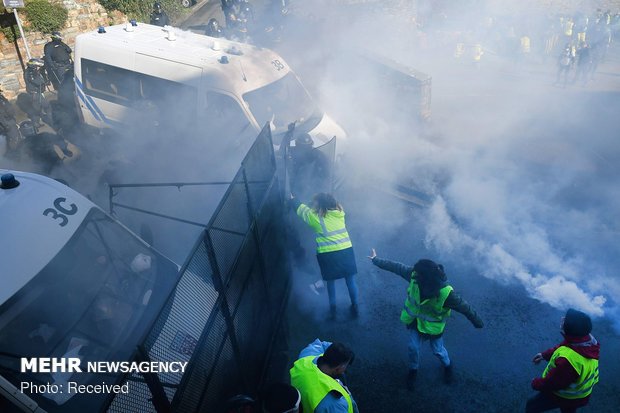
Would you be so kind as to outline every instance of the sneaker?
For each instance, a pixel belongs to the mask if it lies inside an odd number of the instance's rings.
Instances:
[[[408,373],[406,382],[406,386],[409,391],[413,391],[415,388],[415,383],[417,375],[417,369],[410,369]]]
[[[359,314],[358,304],[351,304],[350,311],[351,317],[354,318],[358,318]]]
[[[453,382],[454,377],[453,374],[453,369],[452,364],[448,365],[449,366],[444,367],[444,380],[445,384],[452,384]]]
[[[324,291],[325,287],[325,286],[322,280],[319,280],[309,285],[309,287],[314,294],[319,295]]]

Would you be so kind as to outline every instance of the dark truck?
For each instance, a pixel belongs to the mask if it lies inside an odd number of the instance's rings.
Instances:
[[[363,91],[358,90],[353,93],[356,97],[356,104],[365,104],[371,106],[371,112],[382,118],[401,125],[407,125],[425,123],[431,119],[431,90],[432,80],[431,76],[396,61],[388,57],[379,56],[367,51],[345,51],[333,56],[329,65],[331,75],[338,85],[348,84],[363,88]],[[364,96],[372,96],[371,102],[364,102]]]

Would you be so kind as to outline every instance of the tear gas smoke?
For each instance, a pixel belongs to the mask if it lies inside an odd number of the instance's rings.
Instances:
[[[322,73],[318,93],[323,107],[343,124],[348,133],[346,174],[349,182],[411,183],[434,199],[426,212],[425,242],[439,257],[472,261],[481,275],[501,282],[521,284],[531,297],[561,309],[575,307],[597,316],[618,314],[620,283],[613,269],[618,268],[620,253],[617,243],[618,226],[615,218],[620,202],[620,192],[613,182],[620,176],[613,160],[619,155],[615,142],[613,99],[617,94],[602,91],[619,89],[617,84],[597,84],[588,88],[555,88],[555,54],[548,61],[525,64],[497,53],[498,37],[493,35],[510,28],[519,32],[528,32],[545,13],[519,14],[519,18],[497,17],[493,27],[480,28],[486,16],[485,10],[470,10],[469,14],[455,19],[456,11],[421,30],[415,27],[406,8],[400,8],[400,15],[383,10],[383,14],[361,12],[345,26],[336,5],[315,32],[320,34],[303,46],[308,60],[321,61]],[[402,99],[403,91],[385,91],[378,75],[341,59],[348,51],[361,49],[377,58],[397,60],[433,76],[433,125],[430,131],[404,124],[398,114],[404,105],[416,106]],[[477,71],[470,62],[456,61],[453,54],[456,41],[481,42],[488,52]],[[391,214],[387,227],[398,227],[407,217]],[[384,205],[365,206],[367,211],[385,211]],[[346,81],[331,75],[345,71]],[[307,62],[302,59],[295,64],[302,69]],[[367,7],[381,7],[372,2]],[[329,52],[319,45],[329,45]]]
[[[422,2],[417,14],[408,1],[369,2],[354,9],[339,8],[341,2],[316,1],[298,3],[287,24],[295,24],[295,18],[311,20],[313,27],[303,31],[301,26],[277,48],[308,85],[319,85],[312,91],[323,109],[346,128],[348,133],[346,174],[348,181],[413,185],[433,199],[426,213],[425,243],[441,257],[470,259],[475,256],[480,275],[503,282],[520,282],[532,297],[559,308],[575,306],[597,316],[618,314],[620,287],[615,270],[620,263],[616,214],[620,206],[620,191],[615,184],[618,177],[614,117],[617,112],[617,94],[602,91],[619,90],[617,84],[562,89],[551,86],[555,77],[555,57],[535,65],[524,65],[498,51],[509,32],[529,32],[546,10],[534,9],[529,15],[516,3],[501,2],[501,9],[512,15],[500,14],[493,8],[472,9],[473,2],[462,8],[435,10],[432,2]],[[239,158],[232,160],[228,169],[220,158],[205,160],[213,152],[207,143],[170,130],[155,141],[146,122],[140,122],[131,140],[108,142],[98,150],[123,165],[112,169],[128,171],[119,182],[221,179],[220,170],[236,170]],[[432,76],[433,127],[429,130],[402,120],[403,111],[413,104],[398,87],[387,91],[377,73],[348,65],[343,52],[358,49],[414,67]],[[487,50],[477,71],[471,62],[453,58],[456,42],[481,43]],[[80,191],[91,195],[100,178],[92,176],[93,167],[85,162],[81,171],[72,177]],[[173,193],[161,198],[145,195],[145,203],[171,207],[183,204]],[[167,105],[167,119],[184,119],[187,115],[181,103]],[[407,219],[392,207],[388,226],[397,227]],[[381,211],[386,209],[369,198],[367,211]],[[347,80],[343,82],[333,75],[344,71]],[[228,131],[224,129],[210,131],[214,136]]]

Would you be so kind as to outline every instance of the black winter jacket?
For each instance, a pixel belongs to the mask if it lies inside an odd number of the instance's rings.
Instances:
[[[444,304],[444,308],[449,308],[462,314],[477,328],[483,328],[483,322],[472,307],[455,291],[453,289],[448,296]],[[394,273],[400,276],[409,283],[411,279],[414,270],[413,266],[408,265],[398,262],[376,257],[372,259],[373,264],[380,268]],[[447,285],[447,277],[444,281],[445,285]],[[429,297],[421,297],[423,300]]]

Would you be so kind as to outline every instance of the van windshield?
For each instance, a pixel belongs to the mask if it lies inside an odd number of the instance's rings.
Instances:
[[[9,360],[21,357],[80,357],[83,372],[88,361],[129,360],[177,281],[178,269],[175,264],[149,247],[122,226],[97,209],[91,209],[84,221],[70,240],[44,268],[12,297],[0,307],[0,366],[15,373],[7,376],[23,378]],[[63,384],[70,380],[84,385],[95,378],[91,373],[40,373],[31,375],[36,381]],[[42,395],[55,402],[51,406],[77,402],[82,409],[84,403],[96,403],[96,398],[86,398],[78,396],[71,400],[73,395],[60,393]],[[105,377],[106,383],[114,382],[115,375]]]
[[[260,126],[264,126],[267,122],[272,121],[276,129],[286,128],[289,123],[296,121],[306,121],[311,118],[320,117],[320,112],[313,100],[294,74],[290,72],[282,78],[268,85],[244,94],[243,99],[249,106],[251,112]]]

